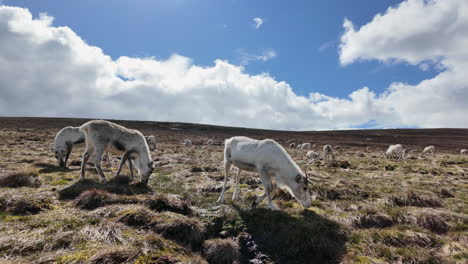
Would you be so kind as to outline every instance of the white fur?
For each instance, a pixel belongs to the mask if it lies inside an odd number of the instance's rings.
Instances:
[[[403,148],[401,144],[397,144],[395,145],[390,145],[386,152],[385,151],[384,155],[386,159],[395,158],[402,160],[403,158]]]
[[[259,173],[265,192],[262,196],[257,197],[253,204],[254,207],[266,198],[268,199],[268,208],[274,210],[278,209],[271,199],[270,193],[274,188],[274,181],[280,188],[288,190],[304,207],[309,207],[311,202],[309,192],[307,188],[307,179],[305,175],[280,144],[271,139],[259,140],[238,136],[225,140],[224,159],[225,177],[222,192],[217,202],[221,203],[225,201],[225,191],[230,167],[234,166],[238,168],[235,180],[236,189],[233,195],[233,200],[237,199],[239,190],[239,175],[242,170]]]
[[[325,161],[331,161],[335,160],[335,155],[333,147],[330,145],[324,145],[323,148],[323,157]]]
[[[85,139],[84,135],[79,129],[79,127],[68,126],[60,130],[56,135],[51,150],[54,154],[60,167],[66,167],[67,162],[70,155],[75,144],[83,143]]]
[[[311,148],[311,144],[309,143],[304,143],[302,144],[301,145],[301,149],[310,149]]]
[[[468,154],[468,149],[461,149],[460,152],[461,156],[462,155]]]
[[[296,146],[297,145],[293,142],[291,143],[290,143],[289,147],[291,148],[295,148]]]
[[[434,156],[435,148],[434,146],[428,146],[424,148],[421,154],[421,156],[423,156],[427,154],[432,155],[430,156]]]
[[[102,181],[107,180],[100,166],[101,161],[104,151],[116,154],[123,154],[120,164],[115,176],[118,176],[127,159],[135,161],[135,166],[141,176],[141,182],[146,184],[153,168],[153,162],[152,162],[148,145],[142,133],[136,130],[132,130],[108,121],[100,120],[94,120],[86,123],[80,127],[80,131],[85,134],[86,144],[86,149],[83,155],[81,167],[80,179],[85,179],[85,166],[91,154],[95,153],[94,164]]]
[[[207,141],[207,145],[213,145],[214,144],[214,140],[212,139],[208,139]]]
[[[184,139],[184,140],[183,144],[188,147],[191,147],[192,145],[192,141],[189,139]]]
[[[306,156],[310,163],[314,163],[320,158],[320,154],[318,152],[312,151],[308,151],[306,155]]]
[[[145,139],[148,145],[150,151],[154,151],[156,148],[156,141],[155,136],[151,135],[149,136],[145,136]]]

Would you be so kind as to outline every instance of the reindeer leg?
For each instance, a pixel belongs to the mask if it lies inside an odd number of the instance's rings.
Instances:
[[[118,177],[121,171],[123,166],[128,158],[131,152],[130,151],[126,151],[123,155],[120,161],[118,169],[116,173],[115,172],[115,177]]]

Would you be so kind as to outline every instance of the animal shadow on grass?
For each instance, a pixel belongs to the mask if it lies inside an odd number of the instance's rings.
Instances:
[[[131,183],[130,177],[122,176],[111,178],[108,183],[103,183],[89,179],[78,181],[67,187],[59,191],[59,199],[63,200],[68,199],[73,199],[79,196],[82,192],[93,189],[104,190],[111,193],[127,195],[132,195],[150,193],[154,192],[149,186],[139,183]]]
[[[34,163],[34,166],[40,168],[39,171],[39,173],[43,173],[60,172],[70,172],[80,170],[78,169],[71,169],[64,167],[59,167],[55,165],[47,163],[39,162],[38,163]]]
[[[304,210],[298,215],[292,216],[285,212],[281,211],[272,211],[268,209],[260,208],[252,210],[244,210],[235,206],[235,207],[247,228],[247,232],[251,234],[255,242],[259,247],[261,251],[269,255],[275,262],[282,263],[339,263],[342,259],[346,251],[345,246],[347,239],[346,231],[337,223],[321,216],[312,211]]]

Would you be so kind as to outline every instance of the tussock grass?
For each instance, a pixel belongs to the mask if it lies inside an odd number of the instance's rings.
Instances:
[[[204,242],[202,252],[202,256],[211,264],[231,264],[235,263],[239,260],[240,256],[240,248],[237,242],[231,239],[211,239]]]
[[[145,185],[138,183],[129,183],[128,178],[124,177],[119,177],[116,179],[112,179],[107,183],[103,183],[88,179],[76,182],[69,186],[59,191],[59,199],[63,200],[68,199],[74,199],[80,195],[83,192],[94,189],[100,190],[104,190],[111,193],[128,195],[132,195],[148,193],[152,192],[151,188]]]
[[[165,212],[156,215],[150,225],[152,230],[163,235],[165,237],[174,240],[183,245],[188,246],[195,250],[200,249],[203,241],[205,229],[204,224],[195,218],[191,218],[178,214],[170,212]]]
[[[75,200],[75,206],[81,209],[90,210],[96,209],[96,208],[112,204],[118,203],[123,204],[138,203],[138,199],[127,198],[123,197],[101,190],[92,189],[85,191],[78,196]]]
[[[28,187],[37,188],[41,186],[41,182],[38,177],[38,171],[32,168],[27,168],[29,169],[25,169],[17,171],[0,173],[0,187],[16,188],[21,187]]]
[[[163,194],[158,194],[153,196],[149,199],[147,199],[142,203],[150,209],[157,212],[168,211],[186,215],[192,215],[192,211],[189,206],[187,202],[178,196],[177,195]]]
[[[51,204],[50,199],[42,197],[38,197],[27,195],[4,195],[0,197],[0,210],[13,215],[25,215],[36,214],[42,211],[50,208]]]
[[[135,249],[122,248],[118,247],[120,248],[114,248],[106,250],[95,255],[87,262],[90,264],[111,264],[130,263],[137,258],[140,253],[141,255],[141,252]]]
[[[398,206],[407,206],[428,207],[442,207],[442,203],[440,199],[438,197],[428,194],[421,194],[413,192],[409,192],[402,196],[396,196],[391,198],[394,204]]]
[[[372,213],[365,213],[367,214],[363,214],[356,216],[356,217],[353,221],[353,225],[357,227],[358,228],[386,228],[392,226],[394,223],[393,219],[389,216],[384,214]]]

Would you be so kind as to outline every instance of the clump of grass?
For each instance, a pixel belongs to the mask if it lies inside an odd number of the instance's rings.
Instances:
[[[417,221],[418,225],[438,234],[444,234],[448,232],[450,226],[448,224],[443,217],[437,214],[433,213],[429,213],[427,214],[422,214],[417,217]]]
[[[188,217],[180,214],[171,212],[155,213],[148,209],[142,206],[136,206],[129,209],[125,209],[117,213],[117,221],[121,222],[129,226],[135,227],[143,229],[148,229],[160,234],[165,237],[185,246],[189,246],[193,249],[200,249],[204,237],[205,227],[203,223],[197,219],[192,217]]]
[[[443,188],[441,189],[437,192],[437,195],[442,198],[452,198],[456,196],[448,189],[444,188]]]
[[[0,174],[0,187],[18,188],[19,187],[28,187],[37,188],[41,186],[41,182],[38,177],[37,171],[29,169],[30,170],[23,170],[14,172],[4,173]]]
[[[373,240],[376,242],[381,242],[389,246],[405,248],[404,247],[418,246],[424,248],[432,248],[440,246],[441,242],[434,236],[429,234],[407,230],[403,231],[387,230],[377,230],[373,235]]]
[[[214,237],[218,237],[222,233],[228,236],[233,237],[237,236],[241,232],[245,231],[246,227],[242,219],[237,211],[232,209],[228,209],[226,210],[222,210],[211,215],[206,215],[203,219],[206,224],[207,222],[206,230],[207,228],[206,236],[210,238]]]
[[[418,194],[413,192],[409,192],[402,196],[395,196],[391,198],[391,199],[393,203],[394,204],[398,206],[406,206],[427,207],[442,207],[442,203],[440,199],[438,197],[432,196],[428,194]]]
[[[362,214],[357,216],[353,221],[354,226],[358,228],[386,228],[391,226],[395,223],[394,222],[390,216],[384,214],[372,213],[365,213],[367,214]]]
[[[345,184],[342,184],[338,186],[330,187],[330,186],[314,184],[310,187],[311,191],[317,193],[319,197],[323,200],[345,200],[343,199],[352,200],[359,200],[366,199],[371,195],[367,191],[363,190],[359,185],[355,185],[349,186]]]
[[[129,195],[133,195],[137,194],[148,193],[153,190],[147,186],[137,183],[130,184],[128,180],[124,180],[125,177],[118,177],[117,179],[113,179],[106,183],[102,183],[98,182],[88,179],[76,182],[70,186],[67,187],[59,191],[59,199],[73,199],[79,196],[83,192],[94,189],[104,190],[111,193]]]
[[[152,210],[157,212],[168,211],[186,215],[191,215],[192,211],[186,201],[185,201],[176,195],[157,194],[149,199],[144,201],[145,205]]]
[[[130,263],[137,258],[139,254],[141,254],[140,250],[117,247],[119,248],[114,248],[106,250],[95,255],[89,259],[88,263],[91,264],[107,264]]]
[[[174,240],[183,245],[188,246],[195,250],[200,248],[203,241],[204,234],[205,230],[204,224],[195,218],[190,218],[183,215],[170,212],[165,212],[156,215],[150,225],[152,230],[163,235],[166,238]]]
[[[10,214],[17,215],[25,215],[36,214],[46,209],[50,209],[51,201],[45,198],[21,195],[15,195],[11,196],[4,196],[0,197],[0,211],[4,211]]]
[[[124,210],[117,213],[117,221],[125,224],[129,226],[138,227],[148,226],[152,221],[152,217],[155,215],[153,212],[142,206],[136,206],[129,209],[124,209]]]
[[[121,203],[135,203],[139,202],[136,199],[124,198],[114,194],[101,190],[91,189],[93,190],[88,190],[80,194],[75,200],[75,206],[81,209],[90,210],[96,209],[96,208],[112,204]]]
[[[240,254],[239,246],[237,242],[231,239],[211,239],[204,242],[202,252],[202,256],[211,264],[230,264],[235,263],[239,260]]]

